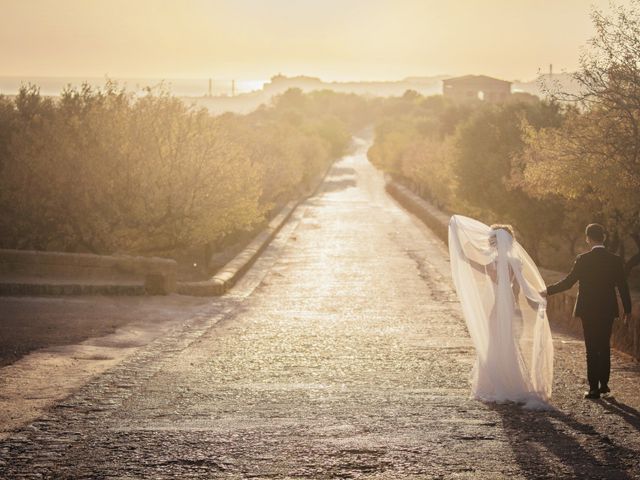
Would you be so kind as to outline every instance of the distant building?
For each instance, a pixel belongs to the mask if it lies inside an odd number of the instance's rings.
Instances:
[[[306,92],[316,90],[321,90],[325,88],[322,81],[319,78],[301,75],[293,77],[289,77],[279,74],[271,77],[270,82],[265,83],[263,87],[263,91],[275,92],[273,91],[280,93],[285,91],[290,88],[298,88]]]
[[[507,100],[511,94],[511,82],[506,81],[482,75],[468,75],[464,76],[443,80],[443,96],[459,101],[465,101],[480,100],[490,102],[499,102]]]

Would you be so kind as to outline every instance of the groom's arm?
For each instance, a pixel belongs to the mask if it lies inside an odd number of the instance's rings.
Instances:
[[[616,285],[621,298],[625,314],[630,314],[632,309],[631,297],[630,296],[629,288],[624,270],[624,267],[622,259],[619,259],[616,277]]]
[[[553,295],[567,290],[571,288],[579,279],[579,256],[575,261],[573,266],[569,274],[562,280],[558,282],[547,287],[547,295]]]

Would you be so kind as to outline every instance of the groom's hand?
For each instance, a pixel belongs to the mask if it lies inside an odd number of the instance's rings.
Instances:
[[[548,297],[547,296],[547,290],[545,289],[539,292],[539,294],[544,298]]]

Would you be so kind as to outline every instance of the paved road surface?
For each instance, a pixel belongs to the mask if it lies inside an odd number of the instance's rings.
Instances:
[[[469,399],[469,374],[474,356],[448,277],[447,255],[439,241],[384,193],[384,180],[366,161],[364,144],[358,153],[337,163],[319,194],[304,204],[241,283],[226,297],[213,301],[210,314],[196,318],[186,328],[163,337],[51,409],[43,418],[0,443],[0,477],[7,478],[452,478],[640,478],[640,373],[637,364],[616,357],[612,382],[616,397],[607,401],[587,402],[579,397],[584,386],[582,345],[569,337],[557,336],[555,412],[529,412],[512,405],[488,405]]]

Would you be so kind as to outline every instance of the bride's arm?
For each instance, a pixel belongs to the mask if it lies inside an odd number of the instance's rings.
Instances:
[[[483,274],[488,274],[493,281],[496,282],[496,274],[495,267],[493,263],[486,264],[482,264],[474,261],[469,258],[466,259],[472,268],[479,272]]]
[[[510,273],[512,289],[515,298],[517,302],[520,291],[520,285],[516,278],[515,271],[514,273],[513,268],[510,264]]]
[[[514,296],[517,288],[518,295],[522,291],[528,303],[533,309],[537,309],[542,304],[546,304],[546,302],[534,286],[530,284],[524,276],[522,260],[518,258],[510,262],[515,282],[513,280]],[[516,302],[518,297],[516,296]]]

